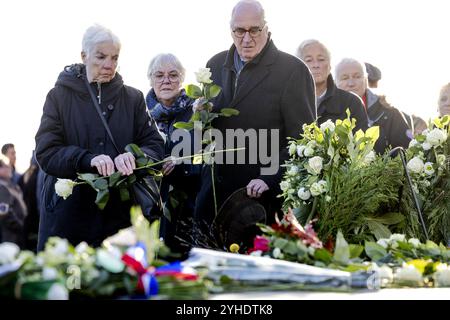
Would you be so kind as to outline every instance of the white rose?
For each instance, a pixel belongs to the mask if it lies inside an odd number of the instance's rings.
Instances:
[[[20,248],[14,243],[8,242],[2,242],[4,243],[0,243],[0,265],[11,263],[13,262],[19,253],[20,252]]]
[[[426,151],[431,149],[432,147],[432,145],[430,143],[426,142],[425,141],[422,145],[422,148]]]
[[[410,238],[408,241],[408,243],[412,244],[416,249],[420,244],[421,243],[419,239],[415,238]]]
[[[52,251],[53,254],[61,256],[66,254],[67,253],[68,253],[69,248],[69,244],[67,240],[65,239],[57,239],[56,241],[55,239],[55,244],[51,251]]]
[[[436,269],[437,269],[433,276],[436,288],[437,287],[450,287],[450,267],[446,264],[439,264]]]
[[[289,153],[291,156],[295,154],[297,150],[297,147],[295,143],[291,143],[289,146]]]
[[[281,252],[280,248],[276,247],[276,249],[275,247],[272,253],[273,258],[277,259],[278,258],[281,256]]]
[[[376,156],[374,151],[370,151],[364,158],[363,162],[365,163],[363,164],[369,164],[375,160]]]
[[[392,242],[396,242],[400,241],[403,242],[405,241],[405,236],[404,234],[400,234],[394,233],[396,234],[392,234],[389,239],[392,244]]]
[[[309,191],[302,187],[298,191],[298,197],[302,200],[306,201],[307,200],[311,197],[311,195],[310,191]]]
[[[200,68],[198,72],[194,72],[196,76],[197,81],[200,83],[208,84],[213,82],[212,81],[210,78],[212,74],[210,71],[210,68]]]
[[[52,280],[57,278],[58,274],[56,269],[51,267],[44,267],[42,271],[42,276],[44,280]]]
[[[320,193],[324,193],[328,191],[328,188],[327,181],[323,180],[319,180],[321,181],[318,181],[318,184],[321,189],[322,192]]]
[[[310,158],[308,161],[309,168],[307,169],[310,174],[317,175],[322,171],[323,165],[323,158],[319,157],[320,156],[317,156]]]
[[[396,280],[402,282],[412,282],[416,284],[421,283],[423,279],[421,273],[412,265],[406,265],[399,269],[398,269],[395,275]]]
[[[311,195],[315,197],[321,194],[322,192],[322,187],[317,183],[313,183],[310,188],[310,191]]]
[[[426,162],[424,165],[424,173],[429,176],[433,175],[435,171],[433,167],[433,163],[431,162]]]
[[[297,150],[296,150],[299,157],[303,157],[304,155],[304,151],[306,148],[306,146],[302,145],[301,146],[297,146]]]
[[[416,139],[412,139],[409,144],[409,148],[412,148],[418,145],[419,145],[419,143]]]
[[[423,161],[419,158],[417,157],[415,157],[409,161],[407,165],[408,170],[415,173],[419,174],[423,171],[424,165]]]
[[[311,157],[314,153],[314,149],[312,147],[306,146],[303,152],[303,153],[305,157]]]
[[[446,156],[443,154],[439,154],[438,156],[437,154],[437,159],[436,159],[438,164],[440,165],[438,166],[443,166],[445,164],[446,160]]]
[[[84,242],[79,243],[75,248],[75,251],[79,254],[85,253],[88,249],[89,247],[87,243],[83,241]]]
[[[282,181],[280,184],[280,188],[282,191],[286,191],[288,190],[290,186],[289,182],[285,181]]]
[[[327,120],[327,121],[321,124],[320,127],[321,131],[325,133],[325,132],[328,128],[329,133],[330,133],[334,132],[335,128],[335,124],[330,120]]]
[[[434,146],[438,146],[440,145],[447,140],[447,132],[441,129],[437,128],[436,128],[432,130],[426,135],[426,142]]]
[[[297,166],[293,165],[294,166],[291,166],[288,172],[289,175],[294,176],[298,174],[299,170]]]
[[[379,239],[377,242],[377,244],[381,246],[386,249],[387,248],[389,244],[389,240],[387,239]]]
[[[47,294],[47,299],[50,300],[68,300],[69,296],[67,288],[65,288],[62,284],[58,283],[54,283],[50,288]]]
[[[72,194],[73,188],[76,184],[75,182],[69,179],[62,179],[58,178],[56,183],[55,184],[55,188],[56,194],[64,199],[66,199]]]

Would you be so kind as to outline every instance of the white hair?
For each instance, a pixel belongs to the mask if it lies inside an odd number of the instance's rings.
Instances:
[[[186,70],[185,69],[179,60],[176,56],[170,53],[162,53],[157,55],[150,61],[150,63],[148,68],[147,75],[148,78],[151,82],[151,77],[154,72],[158,71],[161,67],[169,65],[174,67],[180,74],[180,83],[184,82]]]
[[[87,29],[84,34],[82,41],[82,50],[87,56],[93,51],[98,44],[105,42],[111,42],[119,49],[121,48],[121,44],[120,40],[116,35],[112,33],[112,31],[100,25],[96,24]]]
[[[310,39],[303,41],[299,46],[296,53],[296,56],[303,60],[304,56],[303,57],[303,53],[306,47],[313,44],[317,44],[321,46],[324,50],[326,53],[328,60],[331,61],[331,54],[327,47],[322,43],[319,41],[315,39]]]
[[[235,16],[237,10],[242,6],[254,6],[261,18],[261,22],[265,25],[266,23],[265,16],[265,12],[263,7],[260,2],[259,2],[255,0],[241,0],[233,7],[231,17],[230,23],[230,27],[233,27],[234,16]]]
[[[335,75],[334,73],[335,79],[338,79],[338,72],[339,68],[343,65],[350,64],[355,64],[359,65],[363,73],[363,75],[366,80],[368,79],[368,75],[365,66],[365,64],[358,60],[353,58],[343,58],[340,62],[336,64],[335,69]]]

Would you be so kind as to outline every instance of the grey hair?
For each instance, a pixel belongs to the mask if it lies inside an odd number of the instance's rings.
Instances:
[[[84,34],[82,41],[82,50],[87,56],[93,51],[96,45],[103,42],[111,42],[119,49],[121,48],[121,44],[120,40],[116,35],[112,33],[112,31],[100,25],[96,24],[87,29]]]
[[[304,58],[303,53],[306,47],[313,44],[317,44],[321,46],[324,50],[326,53],[328,60],[331,61],[331,54],[327,47],[322,43],[319,41],[315,39],[310,39],[303,41],[299,46],[296,53],[296,55],[297,57],[303,60]]]
[[[267,23],[265,19],[265,12],[263,7],[260,2],[259,2],[255,0],[241,0],[233,7],[231,16],[230,25],[231,29],[233,26],[234,16],[235,16],[237,9],[243,5],[253,6],[257,9],[262,21],[261,21],[264,25]]]
[[[163,53],[156,55],[150,62],[148,69],[147,74],[148,79],[151,81],[151,77],[153,73],[163,66],[167,65],[171,65],[175,67],[175,68],[180,74],[180,83],[184,82],[186,70],[185,69],[179,60],[176,56],[170,53]]]
[[[365,66],[365,64],[358,60],[353,58],[345,58],[340,61],[340,62],[336,64],[335,69],[335,75],[334,73],[335,79],[338,79],[338,71],[341,66],[347,64],[357,64],[360,66],[363,73],[363,75],[366,80],[368,79],[368,75]]]

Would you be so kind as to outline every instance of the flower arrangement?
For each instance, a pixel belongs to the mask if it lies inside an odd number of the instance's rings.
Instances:
[[[398,203],[398,192],[403,180],[400,162],[387,156],[383,157],[375,154],[373,147],[379,135],[379,127],[372,127],[365,131],[359,130],[354,133],[356,119],[350,119],[350,113],[346,119],[334,122],[329,120],[319,126],[315,123],[303,126],[303,133],[299,139],[290,138],[289,149],[290,159],[285,163],[286,172],[280,185],[284,202],[284,210],[292,208],[302,225],[316,217],[317,221],[316,227],[320,238],[326,240],[336,235],[340,229],[344,236],[354,242],[383,237],[390,234],[387,225],[398,227],[404,219],[403,215],[394,211]]]
[[[420,208],[424,218],[430,238],[435,241],[447,243],[450,239],[450,195],[448,192],[450,185],[450,116],[435,119],[429,123],[429,128],[418,135],[411,141],[407,153],[407,169],[413,182],[414,190],[419,201]],[[423,240],[425,236],[418,231],[418,213],[413,200],[411,194],[405,193],[403,200],[403,210],[410,213],[410,224],[412,229],[411,233],[418,234]]]

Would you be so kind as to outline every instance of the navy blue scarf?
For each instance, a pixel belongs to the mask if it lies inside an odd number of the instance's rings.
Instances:
[[[167,107],[160,103],[157,98],[153,88],[149,92],[146,97],[147,107],[150,111],[151,116],[153,117],[157,124],[160,131],[169,136],[172,130],[173,130],[172,125],[176,117],[181,114],[185,112],[191,108],[192,103],[192,99],[187,96],[184,89],[180,90],[180,94],[178,97],[170,107]]]

